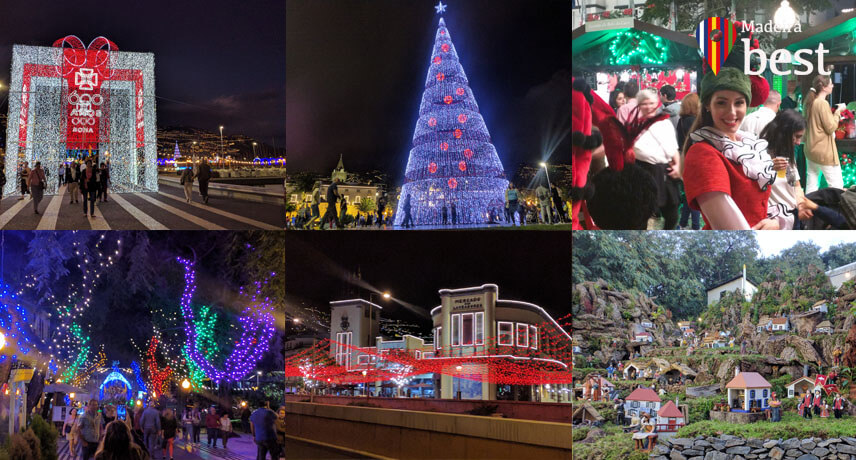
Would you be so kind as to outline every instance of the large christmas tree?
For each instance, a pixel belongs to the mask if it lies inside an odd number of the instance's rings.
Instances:
[[[458,224],[481,224],[489,221],[491,215],[504,216],[504,192],[508,185],[503,168],[491,139],[442,16],[437,30],[421,104],[395,220],[395,225],[401,225],[405,217],[404,205],[409,197],[414,224],[431,225],[442,223],[443,208],[447,208],[448,222],[452,221],[452,207],[454,203]],[[446,9],[442,2],[437,8],[440,14]]]

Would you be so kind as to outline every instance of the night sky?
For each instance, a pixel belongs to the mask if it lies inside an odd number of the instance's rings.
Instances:
[[[290,170],[329,173],[342,153],[347,171],[379,169],[400,178],[406,165],[439,18],[433,7],[437,0],[402,1],[398,0],[288,0],[286,8],[287,66],[287,150]],[[549,161],[570,163],[570,113],[571,9],[568,0],[449,0],[444,19],[482,114],[507,173],[513,172],[521,161],[537,163],[546,159],[547,146],[564,137]]]
[[[156,0],[141,2],[112,2],[81,0],[66,2],[37,0],[4,2],[0,32],[0,83],[6,88],[10,81],[12,44],[51,46],[54,41],[67,35],[76,35],[87,45],[100,34],[116,43],[121,51],[153,52],[155,56],[155,79],[159,127],[182,126],[201,128],[215,133],[222,123],[226,135],[244,134],[269,144],[275,140],[280,148],[285,142],[284,72],[285,64],[284,1],[237,2],[222,0],[210,0],[193,2]],[[0,111],[7,112],[6,94],[0,94]]]
[[[329,301],[341,300],[348,273],[360,272],[364,281],[381,292],[389,291],[393,297],[413,305],[426,313],[421,317],[395,302],[372,299],[383,308],[383,317],[413,322],[430,332],[431,324],[428,312],[441,302],[437,290],[478,286],[491,283],[499,285],[499,299],[526,301],[541,306],[556,319],[570,312],[571,286],[571,267],[569,261],[572,240],[566,233],[550,232],[530,232],[524,240],[510,232],[457,231],[453,232],[340,232],[335,239],[319,232],[289,233],[286,242],[286,307],[291,315],[300,315],[294,308],[302,303],[327,311]]]

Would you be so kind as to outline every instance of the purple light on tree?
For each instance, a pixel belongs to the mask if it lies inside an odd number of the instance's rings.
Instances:
[[[196,288],[194,264],[188,259],[176,258],[185,267],[185,286],[180,305],[184,323],[188,356],[204,371],[207,376],[215,382],[239,380],[249,374],[268,349],[274,333],[274,321],[273,308],[268,297],[261,298],[262,287],[266,282],[255,282],[256,291],[250,298],[250,302],[242,311],[239,321],[242,326],[242,333],[231,353],[224,362],[222,371],[215,366],[199,352],[196,345],[197,333],[194,323],[194,313],[191,307],[191,301]]]

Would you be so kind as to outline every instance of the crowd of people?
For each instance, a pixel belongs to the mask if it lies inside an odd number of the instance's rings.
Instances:
[[[96,201],[107,202],[110,182],[110,162],[98,162],[97,157],[91,157],[79,161],[75,160],[68,163],[61,163],[57,172],[58,188],[66,184],[69,197],[69,204],[79,203],[82,195],[84,216],[95,218],[94,205]],[[51,173],[37,160],[31,169],[28,161],[19,164],[18,175],[21,195],[18,200],[24,200],[29,196],[33,203],[34,214],[40,214],[39,209]],[[5,177],[3,177],[0,187],[5,186]]]
[[[846,212],[840,205],[844,185],[834,133],[845,109],[841,103],[833,110],[828,99],[835,85],[826,74],[816,76],[807,90],[801,113],[794,109],[797,105],[791,91],[783,101],[782,95],[773,89],[759,108],[747,114],[754,90],[750,78],[737,68],[723,67],[718,73],[707,72],[700,83],[700,93],[688,93],[678,102],[675,87],[666,84],[657,90],[640,88],[636,81],[620,83],[608,98],[618,120],[629,132],[639,132],[632,145],[637,165],[653,178],[655,216],[662,219],[664,229],[699,229],[704,221],[705,229],[848,229]],[[804,192],[795,155],[795,147],[804,144],[806,163]],[[590,175],[594,175],[607,166],[602,147],[594,151]],[[819,174],[824,177],[828,187],[819,190]]]
[[[223,449],[228,449],[229,438],[235,437],[232,421],[233,410],[213,405],[203,410],[197,405],[185,407],[180,416],[170,407],[161,408],[153,401],[146,407],[139,407],[134,411],[117,410],[117,406],[110,404],[100,405],[98,400],[92,399],[86,405],[81,414],[77,407],[70,408],[61,430],[61,435],[67,439],[72,460],[119,460],[174,459],[175,439],[180,436],[185,445],[196,447],[202,445],[200,435],[205,429],[207,445],[216,449],[218,438]],[[270,409],[270,403],[266,402],[253,412],[247,406],[236,412],[241,421],[241,430],[250,435],[257,446],[257,460],[277,460],[284,458],[285,440],[285,410],[284,406],[276,413]]]
[[[288,222],[288,228],[303,229],[365,228],[373,227],[382,228],[392,227],[396,214],[388,211],[389,200],[386,193],[379,195],[373,211],[358,212],[355,217],[347,214],[349,204],[340,191],[341,180],[337,178],[327,188],[323,200],[320,187],[314,188],[308,201],[302,203]],[[569,206],[563,199],[560,189],[553,183],[549,188],[540,183],[535,192],[536,202],[531,204],[524,200],[522,194],[515,184],[510,182],[504,193],[504,209],[492,209],[488,218],[489,224],[502,222],[515,226],[538,223],[545,224],[561,224],[569,221],[568,210]],[[459,224],[459,212],[454,201],[447,205],[436,206],[429,222],[421,222],[420,224],[443,226],[454,226]],[[404,215],[401,227],[406,228],[415,227],[411,203],[413,194],[404,194],[401,209]],[[327,203],[325,214],[321,216],[320,203]]]

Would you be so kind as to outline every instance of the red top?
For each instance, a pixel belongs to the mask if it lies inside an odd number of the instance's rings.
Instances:
[[[640,401],[661,402],[660,397],[652,389],[648,388],[637,388],[624,400],[629,401]]]
[[[658,412],[658,417],[675,418],[683,418],[683,414],[672,401],[668,401]]]
[[[689,149],[686,156],[683,177],[687,200],[692,209],[700,210],[696,197],[709,192],[723,192],[729,195],[743,214],[749,225],[753,226],[767,217],[767,204],[771,190],[769,186],[766,191],[761,191],[756,181],[747,177],[743,172],[742,166],[728,159],[714,147],[706,142],[698,142]],[[704,215],[705,225],[704,229],[711,229],[708,219]]]

